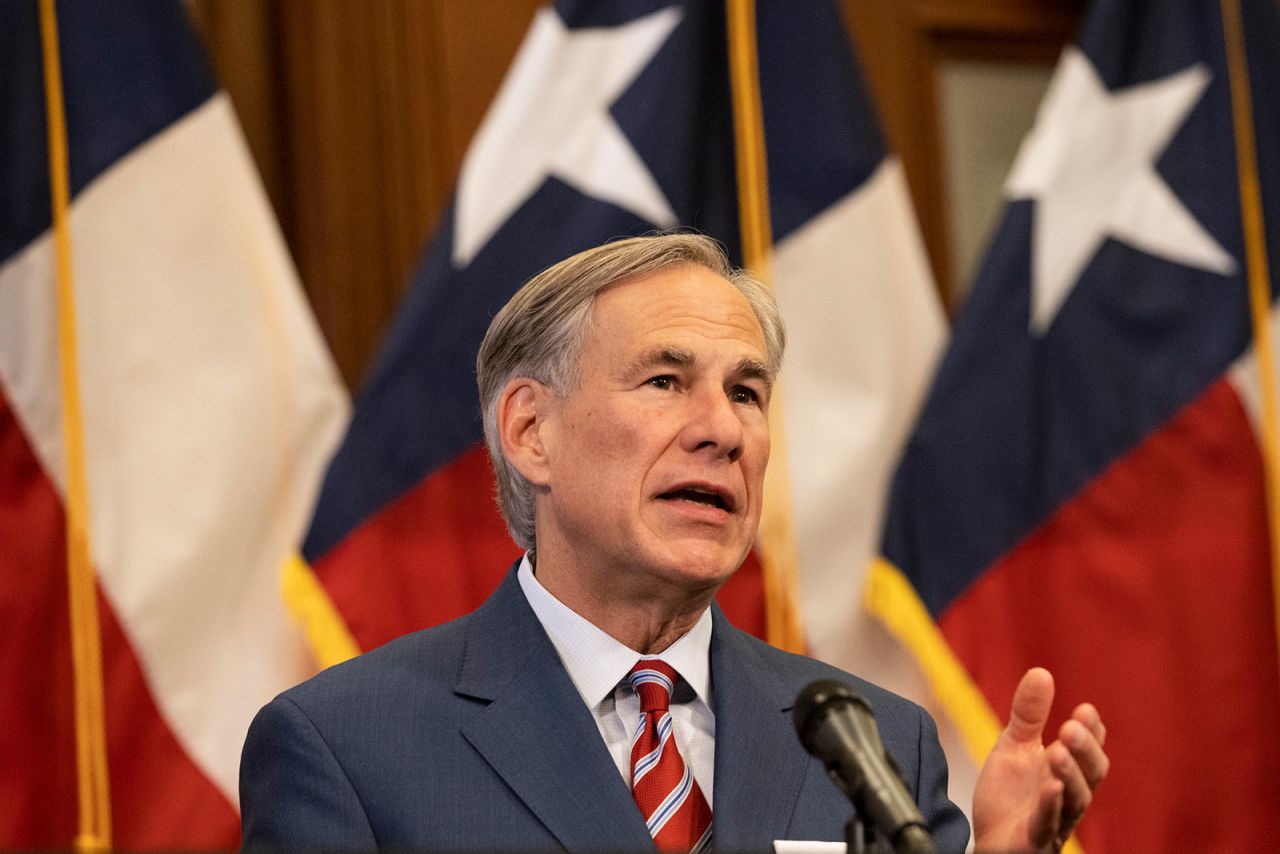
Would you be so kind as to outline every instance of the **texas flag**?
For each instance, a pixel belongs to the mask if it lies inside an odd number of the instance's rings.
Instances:
[[[280,571],[302,536],[323,469],[346,421],[347,399],[307,306],[225,93],[218,91],[179,3],[59,0],[52,42],[60,55],[70,179],[70,239],[90,542],[101,627],[102,717],[77,736],[67,569],[68,468],[63,433],[76,433],[60,391],[57,289],[51,219],[47,94],[37,2],[6,2],[0,32],[0,628],[0,848],[69,850],[83,825],[77,802],[81,783],[107,796],[95,833],[113,824],[112,844],[122,850],[228,848],[238,842],[237,785],[239,751],[250,719],[274,694],[315,671],[309,650],[280,595]],[[105,741],[107,779],[79,780],[76,749],[85,733]]]
[[[540,10],[463,163],[455,195],[359,397],[350,429],[330,468],[304,551],[360,650],[466,612],[484,600],[518,554],[497,514],[475,390],[474,358],[489,320],[523,282],[548,265],[611,238],[682,226],[716,236],[740,262],[739,211],[725,4],[664,0],[561,1]],[[896,159],[888,154],[854,62],[844,22],[834,2],[757,3],[756,32],[772,230],[772,280],[791,332],[782,385],[784,434],[774,436],[773,466],[785,467],[790,477],[770,498],[785,503],[797,542],[799,613],[811,653],[909,691],[910,661],[859,606],[864,570],[878,540],[887,481],[941,346],[945,327]],[[764,632],[760,566],[752,559],[719,596],[731,619],[755,633]]]
[[[1275,341],[1277,276],[1265,266],[1280,256],[1280,7],[1270,0],[1213,3],[1179,0],[1099,0],[1089,12],[1077,45],[1067,47],[1005,187],[1006,210],[894,480],[872,601],[916,653],[978,755],[995,739],[993,709],[1005,709],[1020,675],[1029,665],[1047,665],[1058,677],[1058,722],[1079,700],[1093,700],[1102,710],[1113,769],[1077,835],[1088,852],[1253,851],[1274,849],[1280,805],[1280,660],[1277,656],[1273,506],[1268,508],[1268,482],[1275,483]]]

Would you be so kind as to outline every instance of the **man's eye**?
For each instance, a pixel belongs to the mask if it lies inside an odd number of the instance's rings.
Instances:
[[[760,398],[759,394],[754,390],[745,386],[736,386],[731,390],[729,395],[731,400],[736,403],[747,404],[754,404],[758,402]]]
[[[663,390],[668,390],[675,387],[675,378],[669,375],[660,375],[652,378],[648,380],[648,384]]]

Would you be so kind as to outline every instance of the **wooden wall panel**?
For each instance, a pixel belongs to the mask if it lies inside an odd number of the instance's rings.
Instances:
[[[318,316],[345,377],[353,384],[363,371],[369,341],[378,338],[396,304],[418,246],[430,223],[414,221],[415,212],[426,209],[428,218],[442,182],[432,174],[433,158],[413,159],[410,150],[430,151],[433,131],[439,125],[440,94],[432,76],[405,62],[406,42],[426,42],[424,54],[432,55],[435,37],[430,5],[369,2],[354,4],[292,0],[277,5],[283,15],[282,44],[286,106],[282,117],[289,136],[287,167],[292,194],[290,223],[291,245]]]
[[[545,4],[543,0],[491,0],[479,4],[442,1],[443,31],[448,35],[442,44],[440,60],[444,71],[444,82],[449,94],[448,138],[451,173],[456,176],[467,148],[520,45],[537,9]]]
[[[189,0],[208,43],[215,68],[232,96],[320,324],[348,385],[358,387],[421,251],[450,195],[466,148],[542,0]],[[901,155],[943,295],[949,293],[948,232],[935,77],[937,64],[949,56],[1051,59],[1075,30],[1084,0],[841,0],[891,146]]]

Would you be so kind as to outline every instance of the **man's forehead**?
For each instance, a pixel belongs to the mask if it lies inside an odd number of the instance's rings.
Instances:
[[[664,328],[677,326],[681,323],[709,323],[738,328],[749,337],[757,337],[763,342],[763,330],[755,309],[744,293],[730,281],[712,270],[694,264],[680,264],[623,280],[601,291],[592,302],[593,321],[620,322],[635,327],[635,331],[660,333]]]
[[[583,370],[600,371],[622,380],[634,372],[664,364],[671,367],[715,364],[718,371],[771,378],[769,370],[760,371],[756,365],[768,363],[768,352],[762,326],[749,300],[734,284],[710,269],[694,265],[677,265],[625,280],[600,293],[593,303],[589,336],[580,363]]]

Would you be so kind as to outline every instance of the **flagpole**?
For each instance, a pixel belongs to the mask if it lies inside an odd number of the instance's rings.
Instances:
[[[770,263],[772,244],[765,142],[759,84],[754,0],[726,0],[726,12],[735,140],[735,153],[740,227],[744,267],[771,288]],[[766,639],[773,645],[792,652],[804,652],[804,640],[799,621],[797,595],[797,553],[790,497],[790,479],[786,447],[781,384],[775,384],[769,415],[772,451],[765,479],[765,499],[760,528],[765,595]]]
[[[101,639],[95,579],[91,561],[88,499],[83,420],[79,388],[75,307],[69,217],[69,172],[55,0],[40,0],[40,14],[48,135],[48,150],[56,273],[63,440],[66,469],[66,526],[69,606],[73,665],[79,820],[75,849],[84,852],[109,850],[111,843],[111,812],[105,731]]]
[[[1241,11],[1239,0],[1220,0],[1230,86],[1246,261],[1246,270],[1262,401],[1262,440],[1271,551],[1273,606],[1277,638],[1280,642],[1280,407],[1277,400],[1277,384],[1270,318],[1271,312],[1270,281],[1251,103],[1251,93]]]
[[[727,0],[727,20],[734,127],[737,183],[742,247],[746,267],[757,275],[768,277],[772,240],[769,206],[767,167],[758,71],[755,9],[754,0]]]

